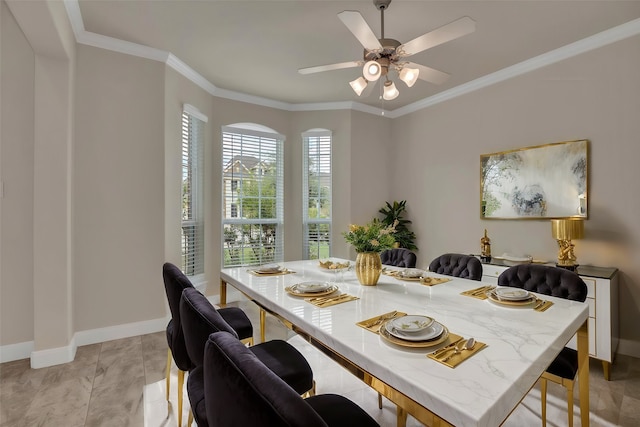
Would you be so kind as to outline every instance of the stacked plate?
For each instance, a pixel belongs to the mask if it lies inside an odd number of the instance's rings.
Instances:
[[[327,282],[315,281],[310,281],[308,282],[302,282],[291,286],[286,288],[287,292],[294,295],[299,296],[307,297],[327,295],[336,291],[338,287]]]
[[[254,270],[258,273],[263,274],[272,274],[279,273],[282,271],[282,267],[280,265],[276,264],[266,264],[258,267]]]
[[[428,316],[414,315],[408,315],[386,321],[380,328],[380,335],[387,340],[398,345],[410,347],[427,347],[437,345],[447,339],[448,335],[448,330],[441,324]]]
[[[526,290],[518,288],[500,286],[488,292],[488,298],[493,302],[504,305],[521,306],[530,304],[536,301],[535,296]]]
[[[421,269],[413,268],[406,268],[395,275],[396,278],[400,280],[419,281],[425,273],[425,271]]]

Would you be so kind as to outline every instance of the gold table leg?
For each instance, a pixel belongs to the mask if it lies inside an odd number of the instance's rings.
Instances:
[[[260,334],[261,342],[264,343],[265,341],[265,331],[266,311],[262,308],[261,307],[259,311],[260,315]]]
[[[220,290],[219,294],[220,296],[220,304],[221,308],[226,306],[227,294],[227,283],[223,280],[221,278],[220,285]]]
[[[587,321],[579,328],[577,337],[578,357],[578,370],[579,394],[581,417],[581,423],[582,427],[588,427],[590,411],[589,406],[589,365],[588,342],[588,330]]]

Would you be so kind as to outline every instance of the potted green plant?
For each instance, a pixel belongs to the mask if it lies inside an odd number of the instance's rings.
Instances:
[[[416,234],[408,228],[412,221],[402,218],[406,210],[406,199],[399,202],[394,200],[393,205],[386,201],[386,206],[381,208],[378,212],[383,215],[381,222],[388,226],[395,224],[395,232],[392,234],[395,239],[397,247],[405,248],[411,250],[417,250],[418,248],[415,244]]]
[[[348,232],[342,233],[346,241],[355,247],[357,254],[355,268],[356,275],[362,285],[371,286],[376,285],[382,270],[380,252],[392,248],[395,241],[393,237],[394,230],[394,224],[386,225],[377,219],[373,219],[371,222],[365,225],[360,225],[350,224]]]

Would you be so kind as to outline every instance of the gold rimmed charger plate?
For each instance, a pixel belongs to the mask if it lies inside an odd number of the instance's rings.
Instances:
[[[409,341],[398,338],[390,334],[386,329],[385,324],[391,320],[388,320],[382,324],[379,330],[379,335],[384,339],[389,342],[400,346],[414,348],[426,348],[436,346],[446,341],[449,336],[449,332],[447,327],[443,325],[443,331],[441,335],[435,339],[423,341]]]
[[[406,277],[399,275],[394,275],[393,277],[398,280],[405,281],[419,281],[423,278],[421,277]]]
[[[299,297],[318,297],[325,296],[331,294],[335,292],[339,289],[336,285],[332,285],[324,291],[318,292],[301,292],[295,290],[295,285],[292,286],[286,287],[285,286],[285,290],[288,294]]]
[[[508,300],[500,299],[495,295],[493,290],[487,293],[488,298],[490,301],[501,305],[522,307],[529,305],[538,301],[536,297],[532,294],[529,298],[522,300]]]

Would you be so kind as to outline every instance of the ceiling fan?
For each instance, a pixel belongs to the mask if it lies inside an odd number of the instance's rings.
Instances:
[[[383,89],[383,99],[388,100],[396,99],[399,93],[393,82],[388,77],[389,69],[395,69],[400,79],[406,83],[408,87],[412,87],[418,78],[436,84],[441,84],[451,76],[444,72],[422,65],[403,60],[407,57],[460,37],[475,31],[475,21],[468,17],[461,18],[403,44],[394,39],[385,38],[384,31],[384,10],[388,8],[392,0],[373,0],[374,5],[381,13],[381,39],[377,38],[360,13],[356,11],[343,11],[337,15],[340,19],[364,47],[363,60],[345,62],[298,69],[299,74],[307,74],[363,66],[363,75],[349,83],[357,96],[361,95],[370,82],[375,82],[381,77],[385,77]]]

